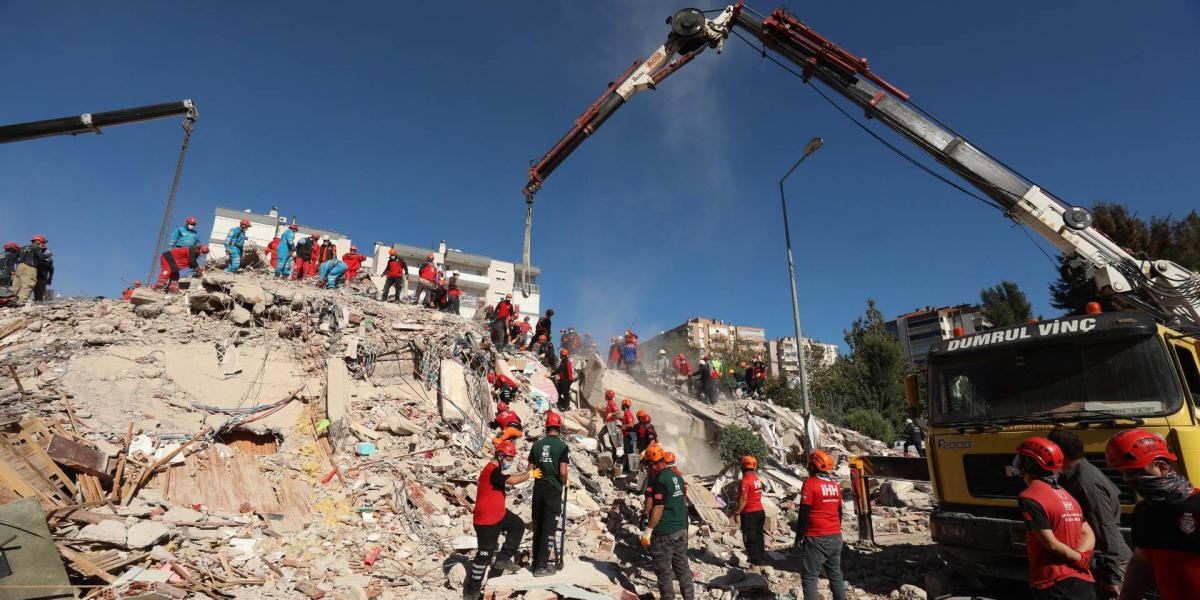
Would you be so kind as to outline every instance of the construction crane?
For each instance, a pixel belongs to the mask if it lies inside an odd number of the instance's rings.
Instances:
[[[159,251],[163,244],[170,221],[174,203],[190,138],[199,113],[191,99],[173,102],[163,103],[97,113],[86,113],[82,115],[0,126],[0,143],[8,143],[62,135],[75,135],[83,133],[101,134],[104,128],[177,116],[184,116],[183,128],[184,132],[181,148],[169,195],[164,210],[163,218],[152,254],[147,281],[152,281],[157,270]]]
[[[574,125],[546,155],[532,164],[524,191],[527,203],[526,264],[533,198],[556,168],[635,94],[651,90],[710,47],[722,52],[728,37],[738,29],[763,46],[796,67],[806,80],[815,79],[859,106],[869,118],[885,124],[990,198],[1008,217],[1034,230],[1083,267],[1100,292],[1114,295],[1120,304],[1148,312],[1165,324],[1180,330],[1200,330],[1200,277],[1172,261],[1134,257],[1092,226],[1092,214],[1085,208],[1064,203],[909,102],[909,95],[873,72],[867,61],[825,38],[782,7],[762,16],[739,1],[710,18],[694,7],[680,10],[667,20],[672,29],[665,42],[643,60],[636,61],[576,120]]]

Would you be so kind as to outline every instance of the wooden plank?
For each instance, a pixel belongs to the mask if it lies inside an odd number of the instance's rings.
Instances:
[[[5,477],[10,487],[19,491],[21,486],[14,485],[15,481],[21,481],[34,490],[36,495],[42,502],[43,506],[49,508],[73,503],[75,488],[36,444],[32,444],[22,440],[16,436],[8,437],[0,435],[0,462],[6,465],[4,472],[9,473]],[[61,476],[69,491],[64,491],[63,487],[56,484],[41,471],[45,470],[45,462]],[[44,462],[34,455],[32,461],[29,455],[33,455],[40,452]]]
[[[129,493],[124,499],[124,504],[128,504],[131,499],[135,496],[137,492],[150,478],[157,469],[163,465],[169,463],[176,456],[182,452],[197,440],[211,432],[212,427],[207,427],[196,434],[186,442],[151,465],[148,469],[144,470],[133,486]]]
[[[176,466],[161,477],[163,498],[180,505],[203,503],[215,511],[238,513],[243,503],[249,504],[254,511],[273,523],[274,527],[283,532],[301,530],[311,518],[311,505],[309,501],[309,491],[303,482],[295,479],[284,479],[274,484],[259,470],[257,458],[239,450],[232,450],[228,459],[221,457],[221,453],[214,449],[208,452],[190,455],[185,460],[185,464]]]
[[[108,480],[111,475],[107,472],[108,462],[108,455],[98,450],[58,435],[53,435],[46,450],[47,454],[58,463],[83,473]]]
[[[91,561],[87,556],[64,545],[59,545],[59,551],[80,573],[100,578],[108,583],[114,582],[117,578],[106,571]]]
[[[16,332],[17,331],[25,328],[27,322],[24,318],[18,317],[1,324],[0,325],[0,340]]]
[[[697,482],[693,478],[685,477],[688,501],[696,511],[700,519],[711,526],[727,525],[728,519],[721,510],[720,505],[715,496],[705,487]]]
[[[121,499],[121,489],[122,479],[129,449],[133,427],[133,423],[129,422],[127,431],[122,448],[120,452],[112,489],[111,497],[113,501],[119,503]]]

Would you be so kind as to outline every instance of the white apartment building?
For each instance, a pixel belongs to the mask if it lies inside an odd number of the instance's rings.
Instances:
[[[210,248],[209,257],[213,259],[226,256],[224,241],[231,229],[238,227],[241,220],[251,221],[251,226],[246,233],[248,242],[265,249],[274,238],[278,237],[296,220],[279,215],[278,209],[273,207],[267,214],[254,213],[249,208],[242,211],[216,206],[212,229],[207,243]],[[351,245],[351,239],[334,230],[298,224],[297,236],[308,236],[314,233],[323,236],[327,235],[336,247],[338,256],[348,252]],[[369,262],[364,262],[363,270],[367,270],[370,266]]]
[[[799,379],[799,364],[795,341],[795,335],[771,339],[767,344],[768,374],[772,376],[784,376],[790,381]],[[823,367],[832,365],[839,355],[839,349],[837,345],[824,343],[805,337],[802,342],[805,352],[816,357],[816,366]]]

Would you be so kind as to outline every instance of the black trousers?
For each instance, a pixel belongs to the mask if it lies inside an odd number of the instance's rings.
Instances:
[[[1096,600],[1094,584],[1077,578],[1069,578],[1060,581],[1048,588],[1042,589],[1031,588],[1031,599],[1036,600]]]
[[[740,514],[740,526],[748,558],[751,565],[765,565],[764,533],[765,517],[765,510]]]
[[[571,390],[571,381],[560,380],[555,383],[556,390],[559,396],[557,404],[560,411],[564,411],[569,410],[570,406]]]
[[[390,291],[393,287],[395,290],[394,294],[395,302],[399,303],[401,291],[403,287],[403,276],[396,277],[386,277],[381,297],[381,300],[386,301]]]
[[[562,510],[561,499],[561,491],[549,484],[537,485],[543,482],[537,481],[532,496],[532,519],[533,537],[532,554],[533,568],[547,567],[554,541],[554,537],[558,527],[558,518]]]

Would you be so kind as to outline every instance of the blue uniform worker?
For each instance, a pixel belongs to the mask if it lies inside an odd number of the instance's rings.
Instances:
[[[331,289],[336,289],[347,271],[349,267],[342,261],[335,258],[326,261],[320,265],[318,275],[318,281],[322,283],[323,287]]]
[[[196,230],[197,220],[193,217],[188,217],[185,222],[185,226],[179,228],[174,231],[170,237],[168,249],[179,248],[181,247],[188,248],[199,244],[199,235]]]
[[[275,276],[290,277],[293,264],[293,254],[295,250],[295,237],[298,229],[297,225],[293,224],[280,236],[280,242],[277,247],[277,254]]]
[[[225,271],[232,273],[237,271],[240,266],[241,257],[244,244],[247,238],[246,231],[252,224],[247,220],[242,220],[238,227],[232,228],[229,232],[225,241],[226,250],[229,257],[229,263]]]

